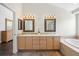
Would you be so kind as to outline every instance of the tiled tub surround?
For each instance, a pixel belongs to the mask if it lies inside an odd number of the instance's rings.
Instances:
[[[56,35],[44,34],[19,34],[17,38],[18,50],[60,50],[60,43],[59,40],[60,42],[60,37]]]
[[[60,40],[61,44],[61,49],[60,49],[63,54],[67,56],[79,56],[79,47],[78,49],[79,45],[78,47],[79,43],[79,40],[77,39],[71,39],[67,38],[69,39],[63,39],[63,38]]]

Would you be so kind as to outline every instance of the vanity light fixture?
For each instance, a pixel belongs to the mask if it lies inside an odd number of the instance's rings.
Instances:
[[[45,16],[45,19],[57,19],[55,18],[57,17],[53,16],[48,15],[50,16]]]
[[[28,16],[23,16],[23,19],[35,19],[35,17],[30,15]]]

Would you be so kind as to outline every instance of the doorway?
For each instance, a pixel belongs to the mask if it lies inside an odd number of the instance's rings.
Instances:
[[[0,32],[1,36],[0,34],[1,39],[0,48],[0,56],[5,56],[9,55],[9,56],[13,54],[13,39],[14,39],[13,35],[14,29],[13,31],[14,27],[13,26],[15,18],[15,12],[4,4],[2,3],[0,3],[0,9],[1,7],[0,14],[0,21],[1,19],[0,24]],[[12,22],[12,20],[13,20],[13,21]]]

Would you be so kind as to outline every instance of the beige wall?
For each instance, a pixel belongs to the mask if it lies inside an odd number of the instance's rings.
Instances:
[[[51,14],[51,15],[55,15],[56,17],[56,32],[55,33],[51,32],[48,33],[51,34],[57,34],[61,36],[68,36],[69,37],[70,36],[71,37],[75,35],[76,33],[76,24],[75,15],[71,13],[71,12],[59,7],[49,4],[39,3],[41,4],[35,3],[37,4],[31,3],[29,4],[30,3],[24,4],[23,5],[23,15],[27,15],[32,14],[30,15],[35,15],[36,19],[34,20],[36,21],[35,24],[36,24],[35,28],[35,32],[38,32],[38,27],[41,33],[45,33],[44,30],[44,17]]]

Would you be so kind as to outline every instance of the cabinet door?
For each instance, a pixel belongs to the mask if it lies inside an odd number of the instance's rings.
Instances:
[[[58,37],[54,37],[54,49],[59,50],[60,48],[60,38]]]
[[[7,31],[1,31],[1,42],[7,42]]]
[[[26,49],[32,49],[32,37],[28,36],[27,38],[26,36]]]
[[[12,39],[12,30],[8,30],[10,31],[7,31],[6,35],[7,33],[7,41],[13,40]]]
[[[33,49],[39,49],[39,37],[35,36],[34,38],[33,36]]]
[[[25,45],[26,41],[25,37],[18,36],[17,43],[18,41],[18,49],[25,49],[27,47]]]
[[[46,49],[46,37],[42,36],[39,37],[40,43],[40,49]]]
[[[53,49],[53,37],[49,36],[48,38],[47,36],[47,49]]]

